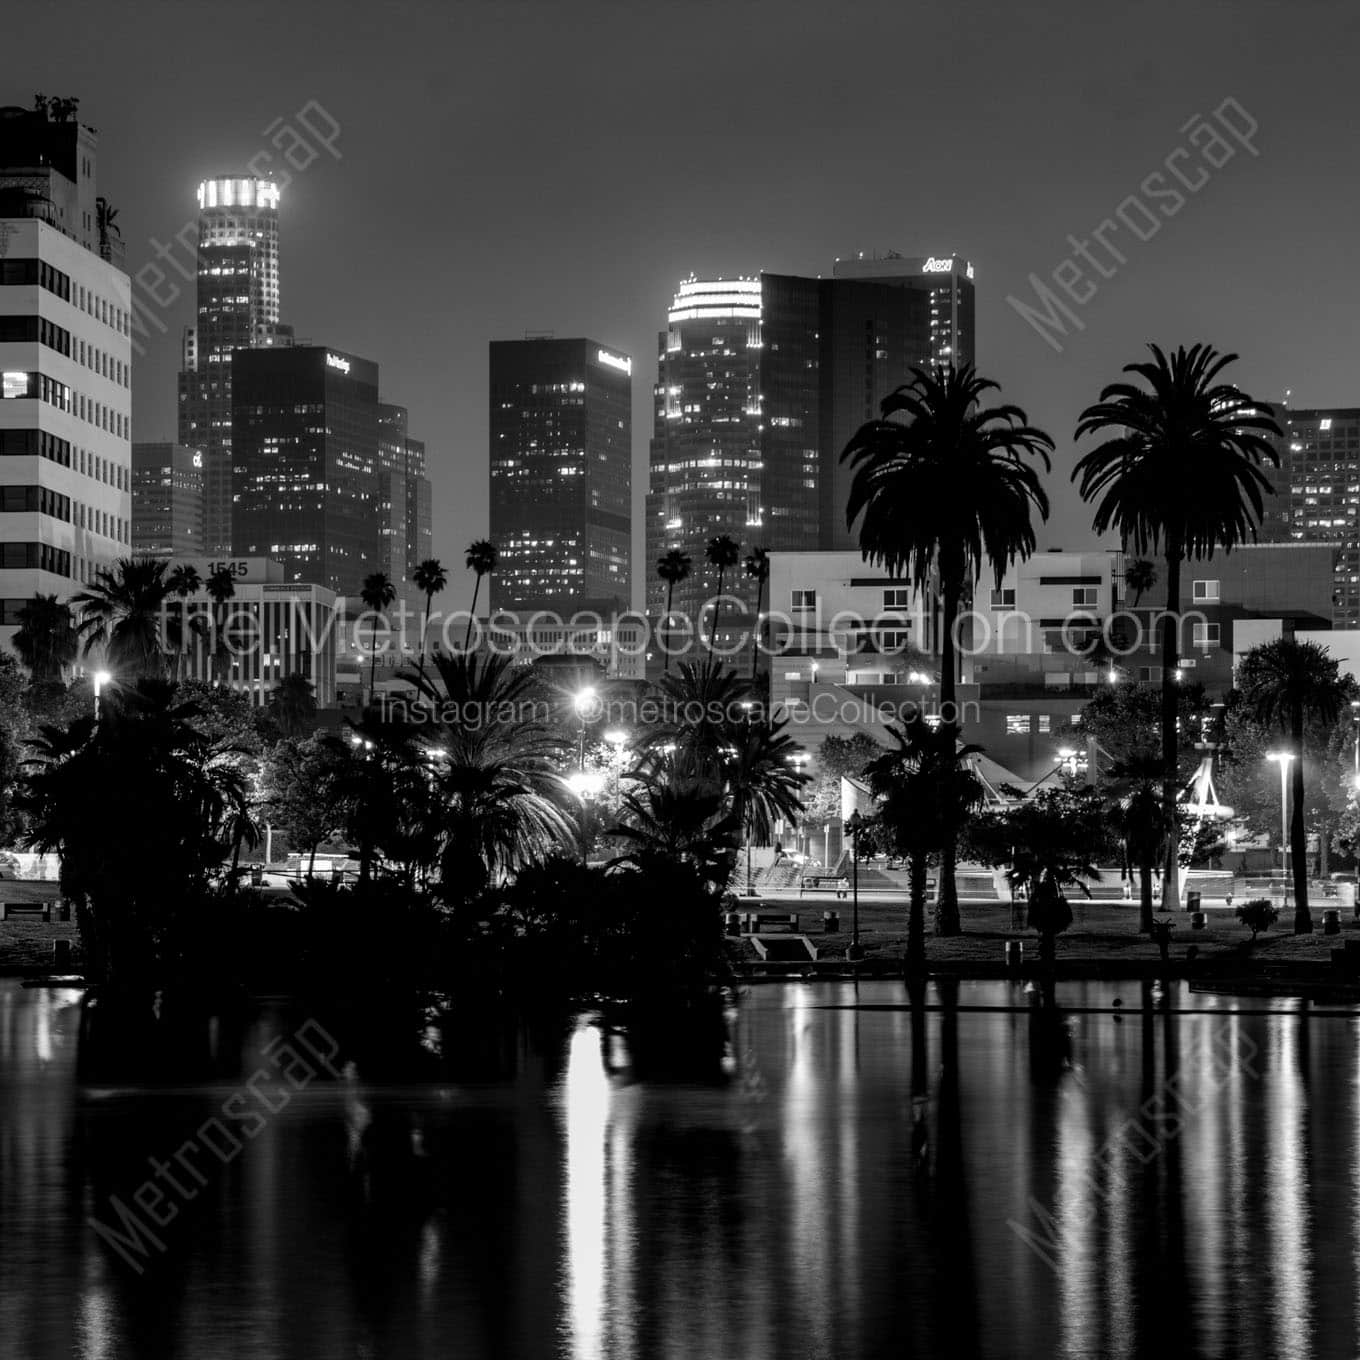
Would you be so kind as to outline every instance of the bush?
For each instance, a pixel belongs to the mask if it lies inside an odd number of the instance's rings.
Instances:
[[[1256,898],[1241,904],[1235,909],[1235,917],[1251,931],[1251,941],[1253,944],[1259,932],[1269,929],[1278,918],[1279,911],[1268,899]]]

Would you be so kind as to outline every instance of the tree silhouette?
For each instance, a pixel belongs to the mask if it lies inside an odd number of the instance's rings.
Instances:
[[[1118,529],[1126,547],[1140,554],[1159,550],[1164,558],[1167,603],[1162,625],[1162,794],[1168,830],[1162,901],[1163,911],[1179,905],[1179,855],[1175,808],[1177,788],[1176,673],[1179,664],[1180,588],[1182,562],[1208,558],[1217,550],[1227,551],[1255,536],[1270,483],[1261,465],[1278,466],[1278,454],[1270,438],[1282,435],[1269,407],[1217,378],[1237,358],[1200,344],[1168,354],[1155,345],[1149,346],[1154,359],[1124,366],[1144,384],[1122,381],[1106,386],[1098,402],[1084,410],[1074,436],[1111,435],[1079,461],[1072,473],[1083,500],[1096,502],[1093,526],[1097,533]]]
[[[998,384],[978,376],[972,365],[913,369],[912,381],[883,399],[880,419],[862,425],[841,455],[854,471],[846,516],[850,528],[859,522],[859,544],[864,559],[906,579],[922,593],[937,587],[941,598],[941,727],[957,738],[956,626],[962,602],[985,568],[991,567],[998,589],[1009,564],[1032,554],[1036,543],[1031,511],[1046,519],[1049,503],[1040,481],[1039,468],[1048,469],[1053,442],[1046,433],[1030,426],[1023,410],[1010,404],[984,408],[982,398]],[[959,928],[953,837],[947,837],[942,856],[939,920],[942,934],[955,934]]]

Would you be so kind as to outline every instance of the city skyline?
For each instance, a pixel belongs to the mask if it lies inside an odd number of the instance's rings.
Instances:
[[[199,89],[190,72],[169,71],[158,97],[125,109],[112,73],[139,62],[135,39],[94,16],[75,52],[57,44],[22,71],[0,58],[0,74],[19,100],[35,88],[69,88],[102,134],[135,275],[193,214],[192,188],[205,174],[283,152],[271,142],[310,99],[328,111],[341,130],[281,191],[286,316],[306,335],[375,355],[401,382],[388,396],[411,409],[431,442],[436,554],[450,560],[487,526],[486,340],[534,331],[595,335],[639,357],[633,415],[635,575],[641,578],[641,509],[655,322],[680,277],[695,274],[816,273],[837,256],[894,249],[910,254],[946,241],[977,265],[979,366],[1059,440],[1053,520],[1040,538],[1065,547],[1089,522],[1066,481],[1076,414],[1148,341],[1205,340],[1243,351],[1242,382],[1256,392],[1311,407],[1349,405],[1346,314],[1360,303],[1360,283],[1342,272],[1284,267],[1279,242],[1294,237],[1293,259],[1344,260],[1342,228],[1353,189],[1333,184],[1326,215],[1298,213],[1323,165],[1341,155],[1339,95],[1324,76],[1353,26],[1344,12],[1321,5],[1308,32],[1269,6],[1236,10],[1230,29],[1209,16],[1155,8],[1127,38],[1119,78],[1034,79],[1091,46],[1098,21],[1073,7],[1067,20],[1029,29],[1001,8],[973,10],[973,56],[957,95],[941,106],[942,75],[917,71],[908,86],[893,75],[892,37],[957,45],[951,11],[866,9],[883,41],[867,55],[858,30],[818,11],[772,25],[774,48],[756,63],[760,88],[777,93],[784,79],[863,62],[884,83],[845,114],[822,98],[793,113],[777,159],[752,167],[747,129],[686,166],[682,198],[643,157],[625,122],[602,115],[639,97],[655,10],[614,17],[609,50],[619,58],[580,108],[563,109],[545,149],[525,137],[567,87],[554,58],[580,41],[563,21],[538,19],[531,35],[508,13],[478,19],[475,50],[490,58],[517,43],[540,78],[529,112],[486,126],[492,95],[474,61],[453,57],[459,79],[446,87],[422,62],[355,103],[352,78],[367,58],[368,20],[337,36],[328,72],[303,89],[292,74],[303,35],[287,32],[264,54],[253,49],[230,90]],[[1260,123],[1259,157],[1241,150],[1146,244],[1103,233],[1125,256],[1087,303],[1056,354],[1005,299],[1030,296],[1029,274],[1045,279],[1093,232],[1188,136],[1181,126],[1232,96]],[[163,260],[166,277],[179,288],[137,369],[136,439],[173,438],[172,384],[191,287]],[[589,125],[638,172],[611,179],[606,156],[577,184],[555,167],[553,147],[582,139]],[[704,58],[713,83],[757,58],[760,7],[753,7],[720,58]],[[460,127],[454,111],[467,113],[453,146],[463,190],[456,201],[432,174],[434,128]],[[415,10],[403,41],[441,51],[471,22]],[[400,162],[414,172],[404,196],[387,192],[390,145],[376,98],[402,128]],[[348,267],[356,252],[398,250],[391,278]],[[531,212],[541,188],[549,201],[593,205],[584,217]],[[148,128],[173,110],[155,162],[139,163]],[[1167,52],[1156,37],[1159,20],[1174,14],[1183,43]],[[678,53],[699,53],[704,32],[673,24]],[[688,129],[699,145],[722,124],[706,111]],[[244,55],[245,34],[220,36],[222,62]],[[818,165],[816,194],[804,194],[796,166]],[[990,177],[1002,173],[1008,210],[998,214]],[[511,183],[500,160],[513,147],[523,154]],[[663,108],[666,135],[678,138],[685,120]],[[1305,83],[1295,73],[1305,54],[1313,73]]]

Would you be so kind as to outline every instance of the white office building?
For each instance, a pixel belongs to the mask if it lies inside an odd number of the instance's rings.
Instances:
[[[94,132],[66,114],[58,120],[49,110],[0,109],[0,645],[10,645],[21,607],[39,593],[67,599],[103,568],[131,551],[131,392],[130,279],[115,263],[104,201],[95,197]]]

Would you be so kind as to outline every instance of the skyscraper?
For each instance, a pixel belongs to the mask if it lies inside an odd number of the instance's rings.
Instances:
[[[203,452],[170,442],[151,442],[132,445],[132,547],[135,554],[162,557],[195,557],[204,555],[204,491]]]
[[[381,568],[399,589],[409,582],[417,564],[431,555],[431,486],[425,474],[425,444],[407,434],[408,416],[407,408],[387,403],[378,404],[378,494]]]
[[[676,294],[660,341],[647,513],[647,596],[649,613],[665,609],[666,587],[654,577],[656,560],[674,546],[694,558],[694,575],[675,592],[675,609],[691,615],[712,592],[711,573],[701,566],[704,546],[715,535],[727,534],[744,545],[784,551],[849,549],[856,545],[843,517],[850,483],[839,456],[858,426],[878,415],[881,399],[908,379],[911,367],[973,359],[973,268],[959,257],[888,257],[837,262],[831,279],[764,273],[758,279],[686,280]],[[738,575],[732,593],[747,593]]]
[[[379,415],[378,366],[369,360],[321,346],[237,350],[233,359],[232,424],[237,489],[232,538],[236,556],[272,558],[284,563],[285,580],[319,584],[341,595],[356,595],[366,574],[387,570],[391,558],[383,558],[378,470]]]
[[[207,179],[198,186],[197,323],[185,330],[179,388],[179,443],[203,450],[206,483],[205,536],[209,553],[231,553],[234,482],[232,447],[232,352],[287,343],[292,332],[280,325],[278,189],[271,181],[252,177],[229,176]]]
[[[493,606],[508,609],[540,604],[567,612],[584,600],[629,599],[631,584],[631,358],[590,339],[539,338],[490,344],[490,532],[500,557],[491,585]]]
[[[1275,484],[1275,494],[1266,503],[1261,533],[1262,539],[1335,543],[1333,625],[1339,628],[1360,628],[1360,408],[1294,409],[1281,408],[1275,413],[1284,435],[1277,443],[1280,455],[1280,471],[1267,473]]]
[[[129,277],[114,264],[113,234],[96,193],[96,133],[76,119],[74,100],[43,101],[37,109],[0,108],[0,639],[11,639],[19,610],[38,592],[65,599],[128,551],[131,543],[131,289]]]

